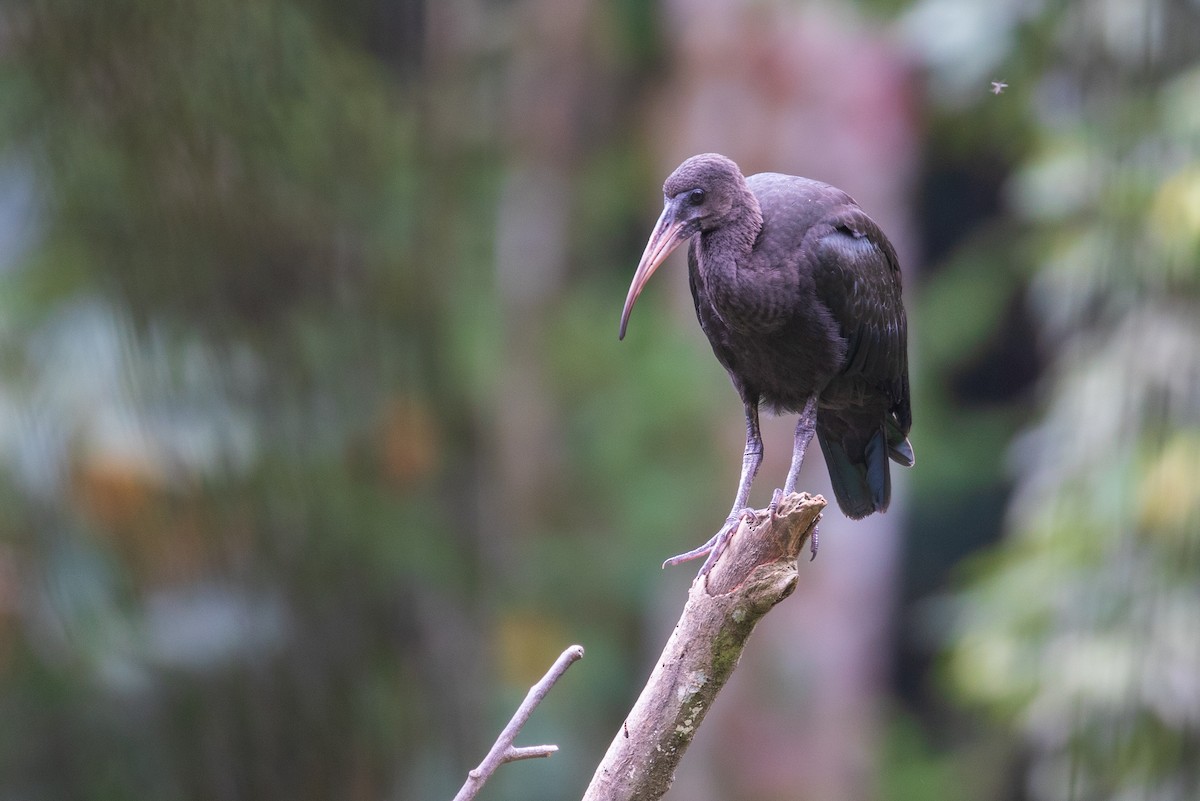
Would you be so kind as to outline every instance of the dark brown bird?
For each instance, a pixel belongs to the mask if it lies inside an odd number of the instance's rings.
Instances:
[[[745,178],[732,160],[711,152],[686,159],[663,185],[665,205],[635,273],[622,311],[620,336],[623,340],[632,307],[651,275],[675,248],[689,239],[689,281],[699,322],[744,403],[747,436],[738,490],[725,526],[705,545],[666,561],[669,565],[708,554],[702,573],[716,560],[745,509],[763,451],[759,427],[760,404],[779,414],[798,413],[792,461],[782,493],[793,492],[807,446],[815,432],[820,442],[840,509],[853,520],[888,509],[891,493],[889,459],[910,467],[915,459],[907,438],[911,425],[905,314],[901,297],[901,275],[895,250],[876,223],[843,191],[812,179],[765,172]]]

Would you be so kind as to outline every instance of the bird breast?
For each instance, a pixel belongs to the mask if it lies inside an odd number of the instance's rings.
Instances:
[[[740,263],[705,257],[703,242],[695,243],[689,258],[697,316],[715,354],[743,395],[751,396],[776,411],[800,411],[809,397],[820,392],[839,370],[846,356],[846,343],[828,309],[817,299],[810,276],[793,264],[765,270],[750,262]]]

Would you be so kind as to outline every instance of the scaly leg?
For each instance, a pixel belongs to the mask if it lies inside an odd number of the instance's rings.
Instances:
[[[792,462],[788,474],[783,490],[784,496],[794,492],[807,448],[815,433],[817,405],[817,396],[813,395],[807,402],[800,415],[795,432]]]
[[[781,498],[794,492],[807,448],[815,433],[817,406],[817,396],[813,395],[806,403],[800,415],[795,431],[792,461],[783,490],[775,493],[769,507],[770,513],[774,514]],[[811,559],[815,559],[818,548],[818,532],[815,526],[810,541]]]
[[[670,565],[676,565],[706,555],[708,556],[700,571],[701,575],[706,574],[719,557],[725,546],[729,537],[737,528],[742,516],[749,512],[747,506],[751,485],[762,461],[763,449],[759,426],[758,401],[745,401],[746,429],[746,442],[738,491],[729,515],[724,525],[709,541],[695,549],[669,558],[663,564],[664,568]]]

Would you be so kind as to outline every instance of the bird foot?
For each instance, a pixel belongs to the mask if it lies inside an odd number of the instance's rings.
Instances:
[[[747,508],[735,515],[728,518],[723,526],[712,538],[702,545],[696,548],[669,558],[663,562],[662,568],[676,565],[708,555],[700,570],[698,575],[707,575],[726,547],[729,539],[739,526],[742,521],[751,522],[755,519],[754,511]]]
[[[772,499],[767,507],[770,519],[773,521],[776,519],[778,507],[784,496],[784,490],[776,488],[774,491]]]

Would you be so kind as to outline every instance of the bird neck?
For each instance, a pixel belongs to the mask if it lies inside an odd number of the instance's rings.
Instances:
[[[710,281],[719,281],[723,278],[727,280],[735,278],[738,268],[747,265],[757,239],[762,229],[763,219],[760,204],[748,187],[743,187],[742,197],[734,203],[729,214],[719,225],[708,231],[702,232],[700,239],[700,247],[707,256],[700,263],[710,268],[714,275],[708,277]]]

